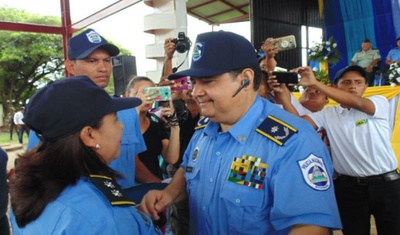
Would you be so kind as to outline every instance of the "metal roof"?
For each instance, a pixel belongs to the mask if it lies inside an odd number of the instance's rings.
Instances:
[[[187,13],[194,17],[206,22],[211,25],[217,25],[219,24],[236,22],[247,21],[249,20],[249,0],[188,0],[186,4],[187,4]]]

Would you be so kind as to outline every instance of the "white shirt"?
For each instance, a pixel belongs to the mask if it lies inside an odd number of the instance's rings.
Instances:
[[[19,111],[15,113],[14,116],[14,123],[17,125],[24,125],[24,122],[22,120],[24,116],[22,112],[20,111]]]
[[[389,103],[385,97],[378,95],[367,98],[375,104],[375,112],[372,116],[360,111],[353,109],[344,109],[340,106],[328,107],[316,113],[308,114],[318,127],[323,127],[326,131],[330,142],[331,152],[335,169],[338,173],[356,177],[362,177],[382,174],[396,169],[398,164],[390,142],[391,130],[389,126]]]
[[[298,112],[300,117],[304,115],[307,115],[312,113],[313,112],[303,106],[294,96],[295,95],[291,94],[291,103],[297,111]]]

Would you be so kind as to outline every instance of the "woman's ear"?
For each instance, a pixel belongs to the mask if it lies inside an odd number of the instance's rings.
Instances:
[[[96,142],[94,136],[93,128],[89,126],[86,126],[82,128],[80,132],[80,138],[84,144],[85,145],[89,147],[95,148],[96,144]]]

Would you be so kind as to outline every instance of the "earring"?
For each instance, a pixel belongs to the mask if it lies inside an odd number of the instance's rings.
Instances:
[[[100,149],[100,145],[98,144],[96,144],[95,147],[96,150],[99,150]]]

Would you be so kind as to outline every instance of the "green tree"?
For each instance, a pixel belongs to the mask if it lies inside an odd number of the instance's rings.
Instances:
[[[3,103],[4,113],[7,114],[11,106],[17,106],[24,105],[26,101],[31,97],[38,87],[42,86],[48,82],[63,76],[64,72],[62,36],[54,34],[48,34],[32,33],[9,31],[0,31],[0,91],[0,99]],[[60,19],[56,17],[32,15],[24,11],[7,8],[0,8],[0,21],[27,22],[55,26],[60,25]]]
[[[9,31],[0,31],[0,101],[3,105],[4,116],[7,116],[10,111],[10,106],[18,109],[20,105],[25,105],[26,101],[34,94],[37,89],[43,86],[50,81],[53,81],[65,76],[65,71],[63,51],[62,35],[41,33],[32,33]],[[48,16],[43,16],[35,14],[31,14],[21,10],[10,8],[0,8],[0,21],[19,22],[60,27],[61,21],[60,17]],[[105,90],[111,94],[114,93],[113,79],[111,79],[109,85]],[[111,42],[119,47],[122,55],[131,55],[130,51],[121,47],[121,46]]]

